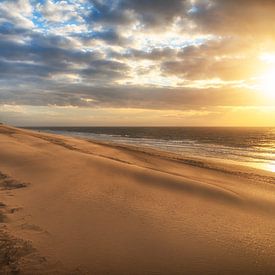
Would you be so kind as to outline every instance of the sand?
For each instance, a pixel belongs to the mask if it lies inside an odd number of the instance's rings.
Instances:
[[[95,142],[57,135],[43,133],[0,125],[0,274],[106,274],[275,274],[275,180],[274,173],[211,162],[207,160],[189,159],[172,154],[137,147]]]

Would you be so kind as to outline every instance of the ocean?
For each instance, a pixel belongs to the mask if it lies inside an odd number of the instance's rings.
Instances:
[[[215,160],[221,160],[229,163],[259,168],[265,170],[270,171],[275,173],[275,128],[247,128],[225,127],[32,127],[32,129],[65,135],[67,135],[95,140],[113,142],[121,144],[127,144],[153,148],[171,152],[190,157],[198,157],[207,158]]]

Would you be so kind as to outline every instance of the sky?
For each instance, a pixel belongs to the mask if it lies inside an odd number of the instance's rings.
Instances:
[[[0,0],[0,121],[19,126],[170,126],[275,126],[275,1],[271,0],[168,0],[36,0]]]

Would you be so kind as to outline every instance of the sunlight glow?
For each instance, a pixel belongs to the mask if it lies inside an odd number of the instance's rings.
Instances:
[[[264,53],[260,55],[260,60],[264,61],[265,62],[270,64],[274,64],[275,62],[275,54],[273,53]]]
[[[274,69],[268,71],[262,75],[259,79],[258,85],[258,89],[262,92],[264,96],[270,99],[275,99],[275,68],[272,68]]]
[[[275,164],[270,164],[267,166],[267,170],[271,172],[274,172],[275,174]]]

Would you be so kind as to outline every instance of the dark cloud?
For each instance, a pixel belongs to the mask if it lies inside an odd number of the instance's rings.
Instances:
[[[256,76],[261,71],[259,67],[255,67],[255,61],[247,59],[230,59],[218,61],[211,59],[207,59],[198,57],[198,58],[185,59],[181,61],[170,61],[162,63],[162,70],[165,74],[179,76],[186,79],[193,80],[204,80],[216,78],[227,81],[241,80]]]
[[[120,79],[126,76],[126,75],[128,71],[128,66],[120,62],[107,60],[94,60],[90,65],[89,67],[81,71],[81,75],[88,78],[88,80],[94,80],[103,81],[107,86],[109,81],[109,84],[110,83],[112,79]],[[107,83],[105,79],[109,79]]]
[[[0,34],[3,35],[20,35],[24,34],[29,33],[29,30],[27,28],[19,27],[10,22],[3,22],[1,23],[0,24]]]
[[[259,59],[258,57],[260,53],[259,49],[255,48],[249,39],[234,39],[225,37],[225,38],[212,41],[208,41],[200,45],[191,45],[177,51],[176,58],[167,58],[162,63],[161,68],[164,74],[180,76],[185,79],[202,80],[216,78],[228,81],[237,80],[242,80],[257,76],[267,68],[267,64],[259,63]]]
[[[49,75],[49,73],[53,73],[58,71],[53,67],[49,68],[49,67],[37,64],[32,64],[17,62],[9,62],[1,60],[0,61],[0,77],[6,78],[13,77],[18,77],[20,78],[25,76],[34,75],[40,77],[45,77]]]
[[[149,60],[160,61],[160,60],[169,58],[170,59],[176,57],[176,56],[178,52],[177,50],[170,48],[167,47],[163,48],[155,48],[149,51],[145,51],[129,48],[126,53],[110,52],[109,51],[109,56],[121,59],[140,60]]]
[[[177,110],[190,109],[202,107],[219,106],[246,106],[263,104],[267,104],[264,100],[259,98],[255,92],[245,91],[242,89],[203,89],[181,88],[174,89],[170,88],[138,87],[137,86],[127,87],[116,86],[108,87],[95,87],[73,84],[69,86],[60,84],[46,89],[43,87],[33,87],[31,91],[27,93],[18,90],[14,91],[10,90],[0,94],[0,99],[2,103],[9,104],[47,106],[47,105],[93,107],[131,108],[170,110],[172,109]],[[86,98],[94,100],[89,102],[82,100]]]
[[[271,0],[248,0],[207,0],[209,1],[201,0],[197,0],[195,6],[194,12],[190,14],[190,18],[196,22],[200,30],[222,35],[232,35],[259,36],[264,36],[269,39],[273,32],[274,34],[275,28],[274,16],[275,10],[275,1]]]
[[[185,1],[177,0],[172,0],[168,1],[164,0],[157,0],[153,1],[143,0],[121,0],[121,7],[132,11],[136,14],[140,21],[146,25],[151,26],[157,26],[159,25],[164,26],[172,23],[174,18],[177,16],[184,16],[185,11],[184,6]]]
[[[2,69],[0,73],[2,75],[6,75],[10,74],[14,77],[15,75],[24,76],[30,75],[31,76],[45,76],[59,72],[66,73],[81,73],[86,74],[87,71],[92,68],[95,70],[98,68],[98,74],[104,74],[104,67],[108,74],[113,70],[114,71],[120,69],[124,69],[127,67],[119,63],[105,60],[99,60],[104,57],[98,52],[94,51],[94,52],[64,48],[61,46],[67,46],[66,39],[58,36],[50,36],[46,37],[43,35],[35,33],[31,37],[30,42],[24,43],[17,43],[13,41],[2,41],[0,44],[0,65]],[[74,68],[74,65],[83,65],[89,69],[78,69]]]
[[[84,45],[90,44],[91,46],[93,42],[96,41],[103,41],[108,44],[121,45],[125,44],[127,42],[125,38],[123,38],[117,30],[110,28],[109,29],[105,29],[100,31],[91,31],[84,33],[76,34],[72,36],[74,37],[81,40],[81,43],[82,41]]]
[[[112,29],[108,29],[100,32],[93,32],[91,36],[92,39],[96,39],[103,40],[109,42],[118,42],[120,40],[120,36],[119,36],[118,32]]]
[[[102,1],[96,0],[90,1],[93,6],[93,8],[90,14],[86,19],[89,23],[93,23],[97,22],[101,23],[117,25],[125,25],[131,23],[133,19],[130,13],[129,13],[125,10],[121,8],[121,2],[117,0],[113,1],[107,1],[109,0]]]
[[[104,0],[90,0],[94,8],[86,20],[91,24],[96,23],[102,23],[110,26],[115,25],[121,25],[126,26],[134,22],[138,22],[145,28],[156,27],[163,30],[170,26],[176,18],[180,19],[188,25],[188,21],[184,21],[185,18],[192,24],[196,23],[196,27],[193,31],[202,31],[213,34],[226,35],[230,35],[243,34],[252,36],[259,35],[269,37],[275,30],[274,14],[275,10],[275,2],[272,0],[250,0],[198,0],[194,1],[186,0],[157,0],[153,1],[143,0],[118,0],[114,1]],[[183,25],[181,29],[185,30],[187,26]]]
[[[123,0],[111,1],[107,0],[103,1],[95,1],[91,1],[94,7],[88,19],[90,23],[97,22],[112,24],[126,25],[135,21],[139,21],[141,25],[145,25],[147,27],[155,27],[162,28],[166,26],[171,24],[176,16],[184,16],[185,13],[184,4],[185,1],[177,0],[169,0],[171,1],[161,0],[150,1],[144,0]]]

